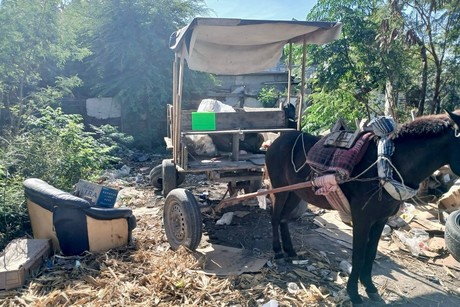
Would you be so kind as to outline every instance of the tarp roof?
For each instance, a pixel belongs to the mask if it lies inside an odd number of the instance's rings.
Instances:
[[[195,18],[189,25],[171,34],[170,48],[186,60],[190,69],[211,73],[233,75],[245,74],[259,72],[274,67],[280,59],[284,45],[288,43],[302,43],[305,37],[307,44],[325,44],[339,37],[342,26],[340,22],[277,21],[271,20],[251,20],[220,18],[201,18]],[[183,49],[184,43],[187,48]]]

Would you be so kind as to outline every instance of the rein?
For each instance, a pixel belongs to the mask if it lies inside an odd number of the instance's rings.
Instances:
[[[295,173],[297,173],[304,167],[308,164],[307,161],[307,153],[305,147],[303,136],[303,133],[300,133],[297,137],[293,146],[291,150],[291,162],[293,166]],[[300,137],[302,140],[302,147],[305,159],[305,161],[298,169],[296,166],[294,162],[294,150],[296,146],[299,139]]]

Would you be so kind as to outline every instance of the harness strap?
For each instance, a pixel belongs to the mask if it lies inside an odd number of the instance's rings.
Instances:
[[[380,136],[377,152],[378,156],[377,160],[378,178],[379,176],[381,186],[394,198],[398,200],[406,200],[412,198],[417,194],[418,190],[406,186],[402,177],[391,162],[391,157],[393,154],[395,149],[393,140],[391,138],[391,134],[396,130],[396,124],[392,117],[377,117],[371,121],[369,125],[373,128],[375,134]],[[400,182],[392,178],[394,169],[398,175]]]

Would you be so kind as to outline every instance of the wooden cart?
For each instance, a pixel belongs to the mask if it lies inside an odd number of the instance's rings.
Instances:
[[[254,20],[211,18],[195,18],[189,25],[173,33],[170,40],[170,48],[176,53],[173,68],[173,104],[167,107],[168,131],[165,140],[168,148],[172,150],[172,159],[166,159],[149,173],[154,187],[161,188],[165,197],[164,220],[166,234],[171,247],[176,250],[181,244],[192,250],[196,248],[201,240],[202,230],[201,214],[195,197],[188,191],[177,187],[184,179],[186,173],[206,173],[209,179],[229,183],[229,187],[239,188],[238,183],[247,183],[247,191],[255,190],[262,178],[265,159],[264,154],[254,154],[240,155],[239,142],[248,133],[270,132],[281,133],[294,129],[287,127],[287,120],[281,107],[254,111],[244,111],[232,113],[215,113],[215,126],[209,130],[193,130],[193,110],[182,110],[182,93],[185,61],[192,70],[224,75],[241,75],[259,72],[274,67],[280,59],[285,46],[289,44],[288,80],[291,80],[292,44],[301,44],[303,48],[300,103],[297,107],[298,130],[300,129],[301,117],[303,111],[306,49],[306,44],[325,44],[337,38],[341,30],[341,22],[321,22]],[[232,151],[230,155],[214,159],[207,157],[195,157],[190,160],[184,137],[195,134],[232,134]],[[290,101],[291,85],[288,81],[288,94],[287,101]]]

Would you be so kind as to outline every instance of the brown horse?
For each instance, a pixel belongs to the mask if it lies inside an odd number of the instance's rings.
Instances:
[[[371,278],[371,272],[381,234],[387,219],[398,211],[401,201],[393,198],[382,187],[378,178],[377,168],[373,165],[377,159],[377,148],[371,141],[362,159],[354,168],[350,178],[360,177],[339,185],[350,203],[353,228],[352,270],[347,285],[347,291],[353,304],[359,304],[363,302],[358,292],[358,279],[363,284],[370,299],[376,301],[382,300]],[[403,179],[405,185],[416,189],[422,181],[443,165],[449,165],[455,174],[460,175],[460,111],[444,115],[424,116],[403,125],[398,131],[394,139],[395,150],[391,162]],[[281,136],[271,145],[266,155],[266,166],[273,188],[295,184],[307,180],[311,180],[312,171],[308,164],[296,172],[293,165],[297,168],[306,162],[306,153],[320,138],[304,133],[294,131]],[[301,199],[324,209],[332,209],[324,196],[316,195],[313,188],[277,193],[272,210],[273,248],[276,258],[283,258],[282,247],[288,258],[296,257],[296,253],[292,244],[288,226],[288,217]],[[394,180],[400,178],[395,171]],[[282,243],[281,249],[280,234]]]

